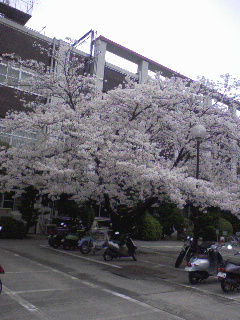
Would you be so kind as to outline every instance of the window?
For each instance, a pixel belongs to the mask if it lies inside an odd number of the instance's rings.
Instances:
[[[24,82],[31,79],[33,77],[33,73],[31,72],[30,72],[19,64],[16,64],[12,65],[8,60],[4,59],[3,58],[1,62],[0,60],[0,83],[26,91],[30,91],[30,87],[27,83],[25,84]]]
[[[30,144],[35,144],[37,140],[37,133],[33,131],[27,130],[19,130],[9,133],[8,133],[1,131],[2,128],[4,128],[0,125],[0,141],[12,146],[12,147],[16,147],[20,145],[27,144],[32,145]]]

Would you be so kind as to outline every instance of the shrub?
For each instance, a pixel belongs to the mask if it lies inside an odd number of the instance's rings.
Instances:
[[[151,215],[147,212],[142,224],[141,229],[140,227],[139,238],[141,240],[148,240],[146,241],[153,240],[160,240],[162,236],[162,227],[158,220],[156,219]]]
[[[155,207],[153,211],[153,217],[157,218],[160,223],[162,227],[162,237],[166,236],[170,236],[176,229],[178,233],[182,233],[184,228],[184,220],[182,215],[182,211],[178,208],[172,203],[160,202],[159,207]]]
[[[235,215],[228,211],[222,211],[221,213],[221,217],[225,219],[231,223],[233,228],[233,233],[239,232],[240,230],[240,219]]]
[[[219,218],[218,228],[219,230],[219,235],[221,236],[223,235],[223,231],[227,231],[227,234],[228,236],[233,234],[233,227],[231,223],[225,219],[223,218]]]
[[[203,228],[203,231],[202,235],[203,241],[216,241],[217,239],[216,230],[214,226],[205,226],[207,227]]]
[[[2,226],[2,230],[0,232],[0,238],[11,239],[21,239],[26,237],[26,229],[23,222],[21,221],[19,221],[11,217],[7,216],[2,216],[4,217],[0,217],[0,226]]]

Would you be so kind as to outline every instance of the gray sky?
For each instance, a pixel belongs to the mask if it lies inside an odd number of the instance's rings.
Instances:
[[[146,1],[132,0],[123,0],[119,1],[109,0],[96,0],[88,1],[70,0],[66,1],[46,0],[38,0],[34,7],[32,17],[27,26],[48,36],[63,39],[67,37],[78,39],[91,29],[97,32],[97,36],[101,35],[167,67],[194,79],[200,76],[216,80],[220,75],[229,73],[240,80],[240,0],[150,0]],[[89,44],[77,47],[83,51],[88,52]],[[109,56],[109,61],[118,65],[122,63]],[[132,66],[126,64],[121,66],[133,71]]]

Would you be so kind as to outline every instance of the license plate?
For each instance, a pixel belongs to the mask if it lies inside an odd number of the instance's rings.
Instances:
[[[216,275],[220,278],[226,278],[226,273],[220,272]]]

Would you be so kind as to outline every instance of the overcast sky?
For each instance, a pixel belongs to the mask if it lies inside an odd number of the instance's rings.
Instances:
[[[150,0],[146,1],[132,0],[100,0],[83,1],[75,0],[60,1],[54,0],[38,0],[33,9],[32,17],[27,26],[48,36],[63,39],[70,37],[74,39],[79,39],[87,32],[92,29],[97,32],[97,36],[103,36],[138,53],[188,77],[195,79],[199,76],[204,76],[210,79],[218,79],[220,75],[229,73],[240,80],[240,0]],[[87,53],[89,46],[85,44],[77,48]],[[127,69],[131,68],[126,64]]]

